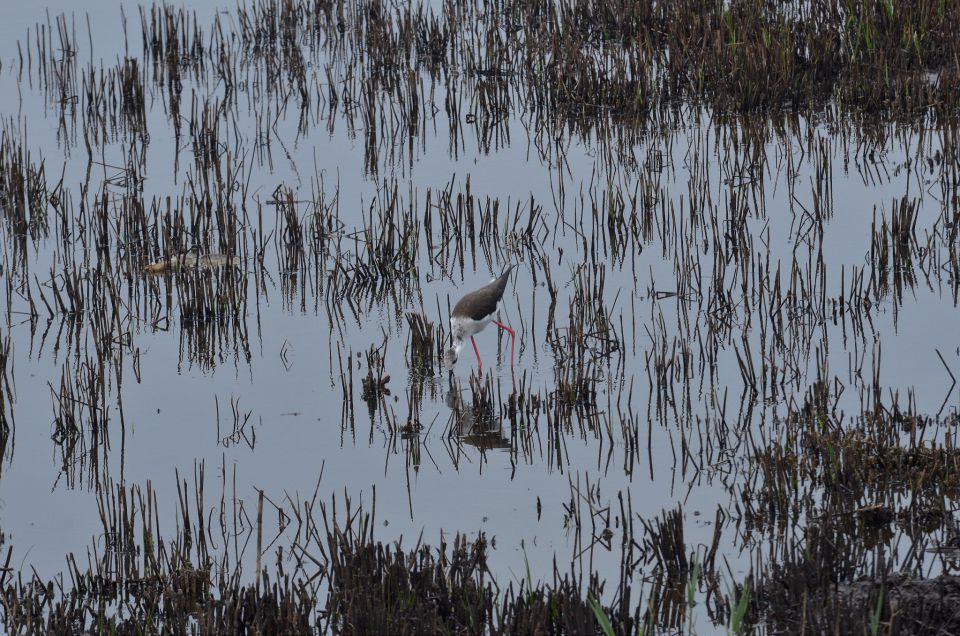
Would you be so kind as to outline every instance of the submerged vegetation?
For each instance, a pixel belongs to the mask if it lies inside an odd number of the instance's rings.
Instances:
[[[10,105],[0,133],[0,483],[11,484],[0,510],[0,618],[8,633],[455,633],[459,634],[848,633],[955,632],[960,538],[956,315],[959,285],[960,4],[947,2],[444,1],[426,5],[372,1],[255,0],[206,16],[176,5],[154,4],[118,16],[124,30],[103,41],[83,16],[47,16],[0,53],[0,82]],[[457,374],[444,373],[450,309],[462,292],[508,265],[517,265],[500,310],[517,331],[517,370],[504,357],[509,344],[487,331],[479,344],[500,362],[479,374],[463,355]],[[69,510],[78,531],[45,526],[36,508]]]

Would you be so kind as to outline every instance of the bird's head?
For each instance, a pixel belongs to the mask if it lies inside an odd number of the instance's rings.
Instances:
[[[444,355],[444,365],[448,371],[452,371],[458,359],[459,352],[463,344],[459,342],[447,350]]]

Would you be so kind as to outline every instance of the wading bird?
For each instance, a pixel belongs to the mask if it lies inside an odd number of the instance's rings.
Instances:
[[[459,353],[468,337],[471,341],[478,361],[478,366],[482,369],[482,361],[473,336],[481,331],[491,322],[511,334],[511,368],[514,360],[515,330],[493,319],[503,295],[510,274],[514,266],[510,265],[503,274],[486,285],[463,296],[454,306],[450,319],[453,342],[453,346],[445,352],[444,361],[448,370],[452,370],[458,359]]]

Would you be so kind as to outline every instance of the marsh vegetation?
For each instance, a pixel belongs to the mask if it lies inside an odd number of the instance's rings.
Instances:
[[[957,304],[960,291],[960,39],[960,5],[942,2],[623,2],[499,0],[414,4],[351,0],[252,0],[235,6],[125,5],[106,20],[24,6],[31,25],[0,44],[0,438],[0,617],[9,633],[861,633],[957,631],[960,478]],[[482,373],[465,353],[451,375],[444,369],[451,306],[513,264],[499,317],[518,333],[513,366],[508,335],[485,331]]]

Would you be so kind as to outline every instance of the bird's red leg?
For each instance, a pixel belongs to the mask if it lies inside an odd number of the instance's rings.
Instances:
[[[482,369],[482,360],[481,360],[478,348],[475,342],[475,340],[473,336],[471,336],[471,340],[478,362],[478,367]]]
[[[513,367],[514,363],[515,332],[513,329],[497,321],[492,322],[500,328],[505,330],[509,332],[511,336],[511,367]]]

